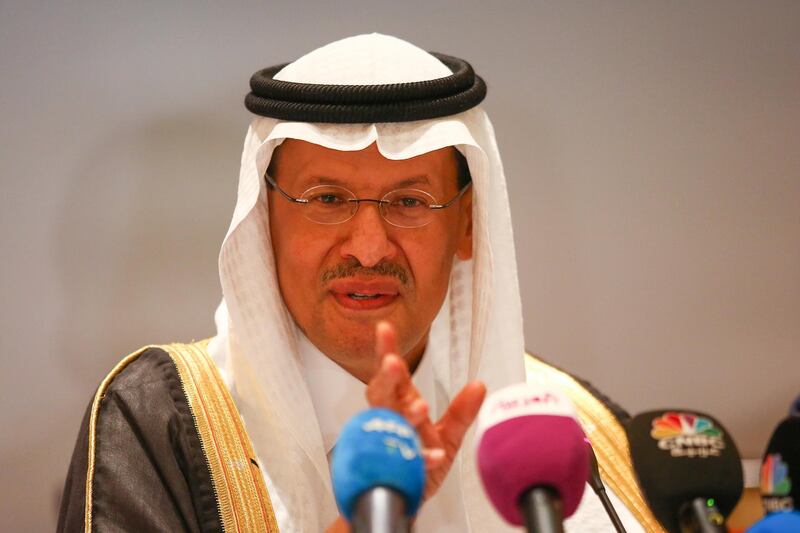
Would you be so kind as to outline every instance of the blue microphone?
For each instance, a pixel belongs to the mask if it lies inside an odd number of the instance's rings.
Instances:
[[[331,466],[334,495],[340,512],[353,526],[353,531],[408,531],[410,520],[416,513],[421,503],[425,482],[425,472],[419,437],[413,427],[398,413],[384,408],[372,408],[357,414],[344,425],[333,452]]]
[[[792,511],[790,512],[785,512],[771,513],[766,516],[747,529],[747,533],[797,533],[800,529],[800,512]]]

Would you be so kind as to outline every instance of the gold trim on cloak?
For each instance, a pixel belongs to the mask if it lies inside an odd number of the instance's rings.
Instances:
[[[91,532],[91,501],[94,464],[96,423],[100,402],[112,380],[130,363],[151,347],[162,349],[168,353],[176,366],[183,390],[190,408],[211,475],[219,513],[224,531],[278,533],[278,528],[269,496],[250,440],[232,398],[206,348],[209,341],[201,341],[193,344],[175,344],[145,347],[122,360],[103,381],[95,397],[90,418],[89,443],[89,456],[87,476],[85,523],[87,532]]]
[[[664,533],[665,531],[652,513],[641,494],[632,465],[628,440],[623,427],[608,408],[570,375],[544,363],[531,354],[526,354],[525,361],[527,381],[535,381],[543,377],[549,382],[554,382],[564,390],[576,406],[581,424],[591,443],[597,457],[600,472],[604,481],[625,505],[646,531],[654,533]]]
[[[95,456],[96,438],[96,425],[100,404],[110,384],[113,380],[125,367],[136,359],[146,350],[151,347],[147,346],[127,356],[118,363],[100,384],[93,400],[90,417],[88,441],[88,454],[86,484],[85,495],[85,533],[91,533],[92,527],[92,500]]]
[[[224,384],[216,366],[206,351],[208,340],[192,344],[174,344],[163,346],[175,362],[184,390],[189,401],[214,482],[217,500],[225,532],[239,531],[272,533],[279,531],[263,478],[257,463],[256,456],[239,413],[227,388]]]

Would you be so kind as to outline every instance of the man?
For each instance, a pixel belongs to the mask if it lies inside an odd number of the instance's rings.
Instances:
[[[261,71],[253,77],[246,105],[257,114],[245,139],[236,209],[220,254],[220,276],[224,298],[216,314],[218,333],[210,342],[146,348],[124,359],[101,385],[85,419],[66,486],[60,519],[61,529],[161,531],[188,530],[347,531],[332,497],[328,460],[341,425],[367,405],[391,407],[406,416],[422,435],[427,470],[426,501],[415,523],[418,531],[501,531],[507,528],[489,505],[476,475],[470,429],[485,392],[525,379],[521,310],[505,180],[491,125],[479,105],[486,87],[465,62],[446,56],[434,56],[398,39],[374,34],[345,39],[320,48],[290,64]],[[536,379],[560,380],[573,394],[591,425],[615,424],[609,410],[575,381],[538,361],[527,362]],[[613,445],[600,449],[601,465],[613,463]],[[640,499],[624,502],[634,509]]]

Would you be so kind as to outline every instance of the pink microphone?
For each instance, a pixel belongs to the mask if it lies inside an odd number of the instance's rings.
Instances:
[[[500,515],[511,525],[526,525],[529,531],[554,532],[563,531],[562,520],[574,513],[582,497],[589,475],[589,460],[584,434],[577,420],[574,406],[562,391],[554,387],[523,383],[507,387],[492,394],[485,400],[479,416],[476,438],[478,467],[486,493]]]

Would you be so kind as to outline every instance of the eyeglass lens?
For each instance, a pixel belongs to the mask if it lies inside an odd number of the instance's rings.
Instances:
[[[426,192],[414,189],[401,189],[390,192],[380,200],[357,199],[353,193],[346,189],[337,186],[321,185],[308,190],[300,197],[307,201],[304,210],[305,216],[315,222],[323,224],[335,224],[343,222],[353,217],[358,209],[360,203],[365,201],[378,203],[380,212],[386,221],[396,226],[410,228],[424,226],[432,220],[433,214],[430,206],[435,204],[435,199]]]

